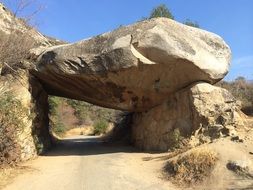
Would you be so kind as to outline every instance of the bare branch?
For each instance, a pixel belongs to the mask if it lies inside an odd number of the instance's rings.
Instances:
[[[29,8],[29,6],[31,3],[31,1],[23,0],[18,0],[17,3],[17,7],[15,11],[14,10],[14,15],[15,17],[20,13],[24,11],[28,6]]]
[[[19,68],[26,68],[28,64],[24,64],[24,60],[28,58],[30,54],[30,49],[35,47],[36,43],[33,37],[29,35],[30,31],[34,29],[26,23],[34,19],[34,17],[38,12],[42,10],[43,6],[36,6],[37,0],[11,0],[11,2],[15,4],[16,9],[13,16],[18,16],[24,13],[30,6],[35,7],[34,11],[27,16],[24,17],[24,31],[17,28],[21,20],[16,18],[12,19],[12,22],[9,28],[9,34],[0,31],[0,64],[1,74],[11,73],[15,72]]]
[[[8,3],[11,7],[15,7],[13,9],[13,13],[16,18],[20,18],[24,20],[27,23],[31,24],[35,19],[34,20],[35,15],[36,15],[45,7],[38,3],[38,0],[9,0]]]

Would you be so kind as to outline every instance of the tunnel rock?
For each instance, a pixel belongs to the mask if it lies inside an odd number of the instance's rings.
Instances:
[[[242,113],[237,102],[230,92],[225,89],[203,82],[199,82],[188,87],[172,95],[162,104],[153,108],[146,112],[139,113],[135,113],[133,117],[132,142],[135,146],[145,150],[155,150],[166,151],[174,148],[194,146],[211,142],[216,139],[227,136],[237,136],[238,132],[246,130],[246,126],[252,126],[247,119],[247,116]]]
[[[86,101],[100,106],[129,111],[145,111],[164,102],[168,96],[189,85],[195,82],[202,81],[212,84],[222,79],[228,71],[231,51],[221,37],[209,32],[200,29],[187,26],[166,18],[157,18],[135,23],[135,24],[119,28],[113,31],[74,43],[47,48],[39,57],[36,67],[32,72],[42,83],[48,93],[54,95]]]

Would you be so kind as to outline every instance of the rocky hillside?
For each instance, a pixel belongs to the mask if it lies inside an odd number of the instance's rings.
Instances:
[[[1,37],[8,35],[12,35],[13,32],[16,33],[23,35],[22,34],[26,33],[26,35],[33,39],[35,43],[44,46],[49,46],[51,45],[51,41],[44,36],[35,29],[31,27],[26,23],[24,19],[20,18],[16,18],[13,14],[13,13],[8,10],[1,2],[0,4],[0,25],[1,31],[0,29],[1,35]]]
[[[45,48],[54,45],[63,43],[62,41],[47,37],[43,35],[39,32],[33,27],[29,26],[24,19],[15,17],[1,2],[0,4],[0,70],[2,75],[15,72],[18,68],[27,69],[34,67],[34,58]]]
[[[105,134],[108,129],[109,131],[109,126],[115,124],[120,116],[121,112],[116,110],[101,107],[97,106],[84,102],[63,98],[50,96],[49,101],[50,114],[51,124],[50,124],[52,132],[60,136],[65,136],[66,132],[68,135],[68,131],[71,130],[73,135],[73,130],[71,129],[79,128],[79,132],[74,135],[77,135],[81,134],[86,135],[98,135]],[[89,127],[88,134],[85,133],[85,132]]]

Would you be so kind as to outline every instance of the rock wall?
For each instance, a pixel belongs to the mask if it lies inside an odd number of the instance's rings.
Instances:
[[[25,71],[19,71],[19,75],[11,75],[1,76],[0,81],[1,100],[6,96],[10,96],[10,100],[8,98],[4,101],[9,101],[12,99],[21,107],[20,111],[11,110],[9,116],[6,118],[10,120],[7,125],[6,123],[1,123],[0,128],[0,139],[1,143],[0,150],[0,166],[8,164],[14,164],[23,161],[27,160],[33,157],[47,149],[51,145],[48,127],[48,110],[47,95],[40,84],[36,80],[35,78],[29,76],[29,73]],[[1,122],[4,116],[0,114]],[[16,119],[21,119],[17,122],[11,119]]]
[[[168,98],[168,100],[161,105],[154,108],[146,112],[134,114],[132,133],[133,143],[139,148],[147,150],[159,150],[164,151],[184,145],[195,145],[210,141],[221,136],[236,135],[236,131],[243,129],[245,123],[244,116],[240,110],[240,108],[233,96],[226,90],[206,83],[198,83],[183,90]]]
[[[32,97],[31,101],[32,103],[32,111],[34,115],[33,119],[32,130],[32,134],[36,148],[37,152],[37,154],[40,154],[47,150],[51,145],[51,139],[49,127],[49,115],[48,117],[49,112],[48,95],[41,84],[34,76],[30,75],[29,81],[30,85],[30,91],[29,91]]]

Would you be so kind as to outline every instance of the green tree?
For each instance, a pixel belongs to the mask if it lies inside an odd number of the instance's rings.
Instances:
[[[62,115],[59,114],[59,107],[63,105],[64,103],[64,99],[59,97],[54,96],[50,96],[48,99],[49,106],[50,118],[50,122],[51,130],[56,134],[60,136],[61,136],[65,133],[68,128],[67,127],[62,121]]]
[[[184,22],[183,23],[183,24],[197,28],[200,28],[199,24],[195,21],[196,22],[194,22],[189,19],[188,19]]]
[[[153,9],[151,12],[149,17],[147,18],[145,17],[140,20],[143,20],[154,18],[161,17],[169,18],[174,20],[174,16],[173,15],[165,4],[161,4],[154,8]],[[200,28],[199,24],[195,21],[191,21],[190,19],[187,19],[183,24],[197,28]]]
[[[150,15],[149,18],[149,19],[153,18],[162,17],[169,18],[174,20],[174,17],[170,11],[165,4],[162,4],[156,7],[152,10]]]

